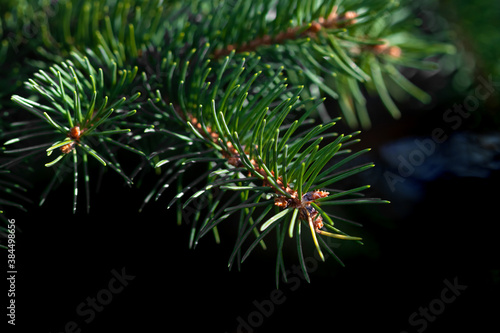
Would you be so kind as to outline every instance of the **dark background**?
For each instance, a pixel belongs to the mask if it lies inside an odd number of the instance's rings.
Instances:
[[[220,227],[222,242],[217,246],[208,234],[194,251],[188,249],[188,225],[177,226],[164,201],[150,205],[141,214],[137,213],[137,190],[123,187],[121,180],[110,174],[105,186],[94,196],[90,215],[80,212],[73,216],[69,209],[71,187],[60,189],[61,195],[67,194],[66,202],[53,200],[28,214],[20,213],[14,217],[23,231],[17,234],[17,328],[38,326],[40,332],[63,332],[67,322],[76,321],[84,332],[129,331],[133,324],[145,331],[170,330],[238,332],[238,317],[247,320],[257,309],[253,302],[268,303],[275,286],[274,276],[275,256],[272,235],[267,240],[268,250],[257,249],[242,266],[242,272],[227,270],[227,261],[232,250],[234,230],[229,220]],[[363,237],[365,245],[339,241],[333,243],[334,249],[347,266],[343,269],[332,257],[323,264],[311,259],[311,285],[292,272],[287,283],[280,283],[282,293],[269,316],[262,319],[253,331],[262,332],[296,330],[298,326],[315,331],[323,329],[351,332],[374,330],[388,332],[416,332],[421,326],[412,327],[408,320],[410,315],[441,296],[445,279],[468,287],[427,327],[426,332],[448,332],[471,325],[481,332],[498,326],[500,273],[498,260],[499,246],[495,230],[497,196],[495,190],[500,176],[496,172],[489,179],[461,178],[441,179],[427,183],[424,198],[413,205],[411,210],[404,212],[395,204],[352,209],[344,213],[365,225],[354,233]],[[89,317],[77,315],[76,307],[108,286],[113,269],[135,277],[89,324],[83,321]],[[293,250],[285,256],[290,269],[299,264]],[[314,246],[305,236],[306,257],[314,257]],[[294,243],[290,241],[288,249],[294,249]]]
[[[455,103],[461,103],[478,83],[477,75],[498,77],[498,43],[488,43],[498,37],[498,21],[489,20],[498,11],[477,1],[476,11],[471,11],[469,3],[460,1],[428,7],[440,13],[422,12],[430,34],[444,15],[450,23],[449,30],[467,32],[460,35],[458,49],[468,59],[475,59],[473,67],[460,63],[450,70],[427,74],[407,72],[414,82],[433,95],[433,104],[425,106],[409,101],[400,103],[404,116],[397,121],[390,118],[377,101],[371,101],[370,110],[375,110],[373,128],[361,135],[362,142],[355,149],[374,148],[366,160],[376,161],[377,166],[345,186],[373,184],[370,195],[390,200],[393,204],[342,209],[341,214],[362,223],[364,228],[348,230],[364,239],[364,247],[351,242],[336,241],[332,247],[347,266],[343,268],[332,258],[310,269],[311,284],[291,272],[289,283],[281,283],[280,304],[267,308],[275,287],[275,255],[272,235],[268,239],[268,251],[257,248],[239,270],[227,271],[227,261],[232,250],[235,229],[228,220],[220,226],[222,241],[218,246],[208,234],[194,250],[188,249],[189,225],[176,226],[174,211],[167,211],[166,205],[175,192],[165,193],[163,199],[147,206],[142,213],[137,213],[140,203],[156,180],[154,175],[147,176],[140,189],[123,187],[123,179],[111,172],[105,175],[102,187],[91,197],[91,212],[87,215],[81,208],[75,216],[71,212],[72,189],[70,182],[56,190],[42,207],[30,207],[29,213],[19,212],[10,214],[23,233],[17,233],[16,330],[22,331],[35,326],[39,332],[63,332],[68,322],[75,321],[83,332],[113,331],[160,331],[263,332],[295,330],[353,332],[377,331],[390,332],[449,332],[471,328],[475,331],[497,331],[500,326],[496,318],[500,312],[500,269],[497,215],[499,172],[482,165],[488,172],[482,177],[453,173],[447,166],[436,177],[420,178],[415,174],[391,191],[382,174],[395,169],[382,155],[391,144],[414,138],[427,139],[434,128],[445,127],[450,136],[498,135],[498,111],[500,93],[496,92],[454,131],[443,123],[443,113]],[[113,269],[135,277],[89,323],[75,311],[79,305],[108,287]],[[432,321],[412,327],[409,316],[439,299],[447,281],[454,282],[468,287]],[[450,140],[437,148],[436,156],[454,156]],[[292,241],[285,259],[290,268],[298,264]],[[33,187],[32,197],[38,197],[46,184],[43,179]],[[314,247],[305,236],[306,257],[314,258]],[[269,316],[258,314],[255,303],[263,304]],[[254,321],[249,330],[238,325]],[[348,131],[342,124],[335,131]],[[408,144],[406,154],[415,148]],[[498,161],[498,151],[491,158]]]

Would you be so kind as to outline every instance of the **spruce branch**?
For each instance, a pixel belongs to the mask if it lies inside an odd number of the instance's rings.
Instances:
[[[142,156],[143,152],[127,144],[131,128],[119,128],[118,123],[135,114],[137,105],[134,101],[139,97],[140,93],[123,96],[124,92],[131,91],[130,87],[134,86],[137,70],[118,69],[115,63],[104,75],[103,68],[95,68],[89,59],[73,53],[74,62],[70,60],[54,65],[47,71],[41,70],[25,84],[38,98],[26,98],[15,94],[11,99],[38,119],[27,123],[18,130],[1,136],[10,139],[4,142],[5,154],[22,154],[2,166],[7,167],[21,162],[21,161],[43,152],[50,156],[55,152],[60,152],[53,160],[45,163],[46,167],[58,167],[53,179],[42,196],[41,205],[57,180],[72,169],[74,182],[73,201],[73,212],[76,211],[78,188],[78,166],[82,160],[87,200],[87,211],[90,207],[88,190],[90,179],[88,171],[88,156],[90,155],[104,167],[108,166],[122,176],[129,185],[133,182],[125,173],[115,155],[116,149],[123,148]],[[32,145],[33,140],[41,140],[46,143]],[[73,164],[72,168],[68,169],[67,164]]]
[[[243,2],[232,4],[214,4],[210,11],[214,14],[203,21],[183,27],[182,33],[191,39],[208,41],[211,45],[211,59],[222,60],[233,51],[237,53],[235,60],[255,52],[261,59],[259,70],[266,71],[270,66],[275,70],[284,65],[291,84],[313,86],[320,89],[305,89],[302,94],[303,98],[328,96],[339,100],[339,106],[348,124],[354,128],[358,127],[369,128],[371,123],[363,91],[366,89],[379,96],[393,118],[400,118],[400,111],[393,98],[401,89],[423,103],[429,102],[429,96],[402,76],[400,67],[432,68],[436,66],[424,59],[432,55],[455,52],[452,46],[436,43],[432,44],[419,36],[415,26],[404,22],[411,22],[410,12],[393,2],[343,1],[327,1],[322,4],[312,2],[305,4],[279,0],[254,2],[250,5]],[[318,112],[324,122],[334,118],[321,107]],[[414,44],[400,42],[402,30],[408,35],[404,40],[413,40]],[[398,88],[392,88],[393,82]]]
[[[217,1],[192,1],[187,4],[177,1],[110,0],[93,2],[64,0],[56,2],[39,2],[41,22],[47,23],[39,37],[24,43],[21,55],[26,56],[29,72],[22,75],[29,94],[15,93],[11,99],[17,109],[7,112],[11,119],[0,123],[3,147],[0,168],[1,177],[24,163],[43,168],[42,164],[55,171],[40,199],[41,205],[63,178],[73,183],[73,213],[76,209],[81,186],[85,187],[87,212],[90,206],[90,180],[96,164],[100,171],[111,168],[129,184],[145,172],[158,174],[157,181],[140,206],[140,211],[152,200],[163,199],[168,188],[175,188],[176,194],[166,200],[166,207],[176,209],[177,223],[188,220],[190,225],[189,246],[194,248],[208,232],[219,242],[218,229],[222,222],[232,220],[237,232],[228,263],[229,268],[241,265],[258,245],[265,249],[273,232],[276,236],[276,283],[286,271],[283,250],[289,238],[294,238],[300,265],[307,279],[304,239],[310,239],[320,258],[325,259],[327,253],[343,265],[324,237],[361,243],[361,238],[343,230],[345,224],[360,225],[336,214],[338,205],[388,203],[380,199],[366,198],[363,194],[369,184],[347,189],[342,181],[374,167],[373,163],[355,164],[357,158],[370,150],[351,151],[359,131],[346,135],[333,132],[333,127],[340,119],[323,104],[327,97],[336,99],[347,123],[352,127],[370,127],[370,117],[366,102],[366,92],[377,95],[395,119],[400,115],[393,86],[424,102],[430,97],[401,74],[401,66],[432,69],[435,64],[425,61],[426,56],[453,51],[449,46],[431,43],[419,36],[408,22],[409,12],[399,8],[396,2],[355,0],[297,1],[293,0]],[[0,205],[22,209],[23,195],[11,195],[24,189],[16,183],[0,181],[0,191],[8,194]],[[19,30],[23,22],[35,22],[35,12],[21,13],[27,2],[20,0],[14,21],[8,23],[9,29]],[[2,41],[0,45],[0,67],[12,59],[13,50]],[[137,156],[137,166],[133,169],[120,158],[123,152]],[[202,207],[197,204],[200,199],[206,204]],[[40,155],[51,158],[40,161]],[[13,70],[8,80],[17,75]]]
[[[280,44],[302,38],[316,38],[322,29],[340,29],[356,22],[357,13],[353,11],[348,11],[338,16],[335,6],[331,13],[326,17],[320,17],[315,21],[307,23],[302,26],[289,27],[286,31],[280,32],[274,36],[266,35],[256,38],[248,42],[243,42],[242,44],[238,45],[231,44],[222,49],[215,50],[212,58],[217,59],[226,56],[234,50],[238,53],[255,52],[260,47]]]
[[[154,198],[158,199],[164,190],[178,180],[179,193],[168,203],[168,208],[176,206],[180,217],[190,203],[204,196],[209,203],[205,217],[199,210],[191,219],[190,245],[195,246],[203,236],[212,231],[218,240],[218,225],[232,216],[239,220],[237,240],[228,265],[232,267],[236,257],[239,263],[244,261],[258,244],[265,247],[264,238],[278,225],[292,231],[295,224],[305,223],[310,230],[318,253],[322,256],[325,242],[318,239],[325,236],[345,240],[361,240],[334,227],[332,218],[316,204],[316,200],[329,197],[329,192],[323,189],[343,179],[373,167],[371,163],[340,171],[342,166],[367,150],[346,157],[332,165],[328,164],[337,157],[350,152],[344,148],[357,141],[354,137],[358,132],[346,136],[333,134],[330,130],[337,120],[309,128],[306,133],[297,133],[299,128],[307,125],[307,118],[321,101],[299,101],[303,87],[289,87],[280,70],[265,76],[263,72],[248,73],[246,63],[255,68],[256,59],[250,55],[237,63],[232,61],[235,51],[211,68],[206,60],[208,44],[198,49],[191,49],[184,60],[172,58],[161,61],[169,75],[169,80],[162,90],[173,94],[165,97],[160,92],[160,99],[150,105],[165,119],[155,126],[153,132],[169,136],[174,140],[185,140],[189,145],[175,145],[173,149],[164,149],[159,152],[163,157],[156,162],[154,168],[167,167],[167,171],[146,199],[145,203]],[[188,184],[182,184],[179,180],[191,167],[204,163],[206,169]],[[244,253],[243,246],[252,234],[254,241]],[[344,191],[347,197],[368,187]],[[350,203],[368,201],[354,197]],[[187,136],[180,130],[172,131],[180,126],[187,132]],[[330,143],[322,144],[331,137],[335,138]],[[324,230],[324,220],[331,231]],[[332,197],[332,203],[341,194]],[[374,199],[372,203],[386,201]]]

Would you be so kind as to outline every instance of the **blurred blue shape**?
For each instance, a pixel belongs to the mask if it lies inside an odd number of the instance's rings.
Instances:
[[[500,133],[478,134],[467,132],[461,132],[451,136],[447,142],[445,153],[446,155],[446,171],[459,177],[476,177],[485,178],[489,176],[493,170],[500,170]]]
[[[380,157],[385,168],[404,178],[426,182],[448,175],[459,177],[476,177],[485,178],[489,176],[492,171],[500,169],[500,133],[481,134],[469,132],[453,132],[444,143],[436,143],[429,138],[421,137],[406,137],[380,147]]]

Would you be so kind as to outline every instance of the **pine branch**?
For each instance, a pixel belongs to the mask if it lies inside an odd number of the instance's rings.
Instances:
[[[276,283],[286,270],[283,252],[286,239],[293,238],[304,275],[309,280],[304,261],[303,237],[310,237],[320,258],[325,258],[325,251],[343,265],[328,244],[325,237],[361,243],[361,239],[340,229],[336,223],[355,223],[335,214],[336,205],[384,203],[388,201],[363,197],[368,185],[344,189],[341,181],[373,167],[372,163],[356,165],[355,160],[369,149],[352,152],[349,147],[360,141],[355,138],[359,131],[345,136],[331,131],[339,118],[322,104],[327,97],[336,98],[349,126],[371,126],[364,91],[377,94],[395,119],[401,115],[392,90],[394,84],[422,102],[428,102],[429,96],[400,73],[400,65],[427,69],[435,65],[422,61],[428,55],[452,51],[449,46],[429,43],[417,35],[407,23],[408,13],[392,2],[262,0],[225,2],[213,1],[171,2],[138,0],[89,2],[64,0],[57,2],[58,10],[51,13],[54,3],[40,3],[39,14],[46,27],[34,41],[23,42],[28,68],[18,80],[24,80],[29,93],[18,93],[17,85],[11,100],[18,108],[7,113],[17,120],[1,122],[3,148],[0,172],[28,163],[36,168],[43,165],[55,171],[40,199],[41,205],[64,178],[73,185],[73,213],[77,207],[79,188],[84,185],[87,212],[90,206],[90,187],[95,165],[100,168],[111,168],[129,184],[144,173],[155,172],[160,178],[143,201],[141,211],[149,201],[162,199],[167,188],[174,187],[178,193],[166,201],[167,208],[175,208],[178,223],[188,217],[191,228],[189,245],[193,247],[209,232],[219,241],[218,226],[230,218],[238,226],[233,250],[229,257],[228,267],[239,266],[258,245],[265,249],[271,232],[276,234]],[[21,16],[24,1],[20,1],[15,20],[6,25],[15,32],[24,22],[35,23],[33,11]],[[0,46],[0,66],[13,59],[13,51],[2,42]],[[20,208],[23,195],[0,199],[0,204]],[[118,158],[122,152],[135,155],[138,161],[135,169]],[[10,195],[21,188],[10,182],[0,183],[0,189]],[[199,210],[195,203],[201,198],[208,204]],[[42,154],[52,158],[40,161]],[[17,75],[13,70],[9,80]]]
[[[45,152],[50,157],[54,152],[60,151],[56,158],[46,163],[46,167],[60,166],[47,190],[42,196],[41,205],[57,179],[69,171],[74,174],[73,213],[76,209],[78,186],[78,165],[83,161],[86,195],[89,199],[88,191],[90,179],[88,171],[88,156],[90,155],[103,166],[108,166],[122,176],[128,184],[132,183],[131,179],[125,174],[115,156],[115,149],[121,148],[143,156],[144,153],[126,143],[130,128],[118,128],[117,123],[135,114],[133,108],[139,106],[133,102],[141,95],[137,93],[124,97],[119,97],[129,87],[133,87],[137,70],[117,69],[116,64],[105,75],[102,68],[96,69],[86,57],[82,58],[76,53],[72,55],[76,63],[69,60],[58,65],[54,65],[47,72],[42,70],[26,83],[27,88],[39,96],[38,101],[15,95],[11,99],[33,115],[37,121],[28,123],[19,131],[8,133],[4,137],[12,137],[3,144],[6,148],[22,146],[22,148],[7,149],[4,154],[22,154],[21,156],[5,164],[4,167],[23,162],[35,155]],[[32,141],[43,137],[44,144],[30,145]],[[73,165],[72,172],[65,167],[68,163]],[[91,206],[87,199],[87,209]],[[31,133],[24,135],[18,136],[21,133]],[[112,137],[122,136],[117,140]]]
[[[453,53],[454,49],[450,45],[432,44],[417,37],[413,26],[399,23],[412,20],[407,10],[399,8],[397,3],[369,2],[327,1],[322,6],[311,4],[293,4],[288,1],[256,1],[250,6],[241,1],[233,5],[214,6],[214,15],[203,28],[195,24],[183,32],[191,36],[202,36],[212,44],[212,58],[217,61],[233,51],[244,57],[253,52],[257,53],[266,65],[276,69],[283,65],[287,70],[287,76],[293,85],[318,86],[320,94],[310,90],[304,90],[302,98],[328,96],[339,100],[339,105],[348,124],[354,128],[360,125],[365,129],[371,126],[370,118],[362,92],[364,86],[380,97],[393,117],[398,119],[400,112],[392,97],[400,90],[391,88],[393,82],[400,88],[423,103],[429,102],[429,96],[402,76],[396,67],[403,66],[433,68],[434,64],[421,60],[431,55],[442,53]],[[401,43],[402,26],[407,32],[410,28],[415,35],[408,35],[405,40],[413,39],[413,43]],[[333,118],[325,112],[320,112],[323,122]],[[265,71],[265,66],[259,69]]]
[[[340,136],[320,149],[320,143],[330,135],[329,130],[336,122],[318,125],[308,129],[307,134],[294,134],[319,104],[299,102],[302,88],[288,88],[279,71],[267,76],[262,73],[249,74],[244,66],[256,67],[252,56],[237,64],[232,60],[234,52],[225,58],[215,76],[200,74],[213,72],[205,59],[209,45],[205,45],[199,50],[191,49],[186,60],[171,58],[169,64],[166,58],[162,62],[169,74],[168,86],[162,90],[173,93],[166,99],[161,94],[159,100],[152,105],[165,121],[155,126],[154,132],[189,142],[191,137],[190,149],[204,150],[204,154],[180,153],[175,149],[162,151],[169,154],[155,163],[155,168],[165,167],[169,170],[146,199],[159,198],[163,190],[171,185],[175,179],[194,165],[204,163],[208,169],[188,184],[179,185],[179,192],[168,204],[169,208],[186,198],[178,207],[180,216],[190,203],[204,196],[211,207],[205,216],[199,212],[192,216],[190,245],[195,246],[202,236],[213,230],[217,236],[217,228],[221,222],[239,213],[238,237],[229,264],[231,268],[234,258],[245,259],[256,245],[263,244],[264,237],[278,224],[285,226],[291,222],[286,217],[295,216],[288,229],[293,230],[295,221],[305,221],[312,233],[318,253],[322,256],[322,244],[317,237],[332,237],[345,240],[360,240],[333,227],[333,221],[326,212],[315,207],[316,200],[328,198],[329,192],[320,189],[374,166],[369,164],[341,171],[337,170],[358,155],[354,154],[326,168],[336,154],[346,152],[340,148],[350,144],[354,135]],[[242,257],[242,247],[252,234],[255,240]],[[182,134],[181,130],[171,131],[181,125],[189,134]],[[322,229],[326,220],[333,233]],[[353,199],[349,203],[366,201],[362,199]],[[231,191],[230,200],[222,201]],[[180,81],[177,92],[172,88]],[[355,191],[348,191],[344,195],[348,195]],[[168,71],[169,65],[175,68]]]
[[[302,26],[290,27],[285,31],[281,32],[274,36],[266,35],[256,38],[248,42],[244,42],[240,45],[231,44],[226,46],[224,49],[219,49],[214,52],[213,57],[214,59],[218,59],[228,55],[234,50],[238,53],[256,52],[259,47],[282,44],[288,41],[304,38],[316,38],[322,29],[341,29],[356,22],[357,14],[353,11],[349,11],[341,15],[336,14],[336,10],[335,6],[333,10],[326,18],[320,16],[317,21],[313,21]]]

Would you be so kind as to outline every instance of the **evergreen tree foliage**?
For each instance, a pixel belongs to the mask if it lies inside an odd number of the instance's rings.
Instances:
[[[59,183],[72,184],[73,212],[91,207],[91,191],[97,174],[108,169],[119,174],[129,186],[144,173],[159,173],[159,180],[137,209],[142,209],[152,200],[165,200],[165,205],[176,210],[179,224],[184,210],[196,199],[205,197],[209,206],[191,216],[190,246],[194,247],[206,233],[213,233],[217,241],[219,224],[230,217],[237,223],[234,250],[230,255],[229,268],[244,261],[256,246],[266,247],[271,230],[276,233],[276,282],[286,270],[282,251],[286,238],[294,238],[302,269],[306,277],[302,239],[310,236],[321,259],[325,251],[342,263],[325,241],[326,237],[361,243],[361,239],[342,231],[339,225],[356,223],[336,215],[328,206],[388,202],[365,197],[362,193],[369,185],[346,189],[337,183],[372,167],[372,163],[356,164],[356,158],[370,149],[352,150],[359,127],[370,128],[370,114],[366,102],[367,95],[377,96],[395,119],[401,114],[392,97],[402,92],[422,102],[429,102],[429,96],[400,73],[403,66],[425,69],[436,67],[425,59],[431,55],[454,52],[450,46],[428,40],[419,34],[409,7],[392,1],[334,0],[180,1],[105,0],[101,1],[24,1],[3,3],[0,26],[1,108],[0,203],[2,210],[27,209],[26,185],[17,180],[27,173],[52,170],[39,204],[66,190],[56,188]],[[332,131],[340,115],[354,133],[340,134]],[[162,194],[170,186],[178,188],[174,198],[163,198]],[[329,110],[324,101],[337,100],[341,112]],[[203,171],[194,177],[186,175],[194,168]]]

